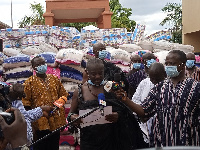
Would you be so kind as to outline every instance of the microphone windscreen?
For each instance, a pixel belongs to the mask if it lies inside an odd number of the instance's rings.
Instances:
[[[105,95],[103,93],[99,93],[101,94],[98,94],[98,101],[102,100],[105,101]]]
[[[121,77],[120,73],[115,73],[114,76],[114,81],[116,82],[120,82],[121,81]]]

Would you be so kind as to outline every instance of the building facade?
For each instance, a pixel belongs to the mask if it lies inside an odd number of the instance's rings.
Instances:
[[[195,52],[200,52],[200,0],[182,0],[182,18],[183,28],[182,32],[183,36],[183,44],[187,45],[191,45],[195,47],[194,48]]]
[[[44,16],[45,20],[45,24],[48,25],[52,26],[57,25],[60,23],[67,23],[86,22],[96,22],[99,29],[100,28],[111,28],[111,17],[113,13],[110,11],[109,0],[46,0],[46,11],[43,16]]]

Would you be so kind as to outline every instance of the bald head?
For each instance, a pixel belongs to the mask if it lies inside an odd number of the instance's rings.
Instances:
[[[97,43],[93,45],[93,53],[94,53],[96,58],[98,58],[99,55],[99,51],[106,50],[106,46],[103,44],[101,43]]]
[[[134,63],[141,63],[141,59],[139,55],[135,54],[131,56],[131,62]]]
[[[153,84],[156,84],[164,80],[166,76],[166,74],[164,66],[162,63],[154,62],[156,63],[151,64],[151,65],[148,71],[150,79]]]
[[[142,57],[143,60],[147,60],[156,59],[156,56],[152,53],[145,53]]]
[[[186,54],[187,60],[195,60],[195,54],[193,53],[188,53]]]

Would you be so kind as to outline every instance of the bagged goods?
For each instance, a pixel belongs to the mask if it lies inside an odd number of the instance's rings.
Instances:
[[[117,66],[120,68],[121,68],[122,71],[126,73],[128,73],[130,70],[130,66],[126,66],[121,64],[114,64]]]
[[[194,52],[194,47],[190,45],[186,45],[175,43],[171,43],[172,47],[172,50],[180,50],[186,53],[190,52]]]
[[[139,46],[144,50],[154,51],[153,50],[152,42],[144,40],[145,41],[141,41],[138,43],[138,47]]]
[[[45,52],[38,55],[42,57],[45,59],[45,60],[47,64],[52,64],[56,61],[55,60],[56,53],[50,52]]]
[[[18,83],[22,84],[29,78],[13,78],[15,79],[12,78],[10,79],[9,79],[5,82],[10,83]]]
[[[159,51],[161,52],[157,52],[153,54],[158,58],[160,63],[165,64],[165,60],[167,55],[168,55],[169,51]]]
[[[59,51],[56,56],[56,61],[57,61],[62,64],[69,64],[80,65],[83,58],[84,53],[81,51],[73,49],[63,49]]]
[[[69,82],[64,82],[62,83],[64,87],[67,92],[74,92],[77,87],[78,89],[78,84],[77,83]]]
[[[140,50],[141,50],[143,49],[139,46],[135,44],[122,44],[124,45],[120,45],[119,48],[123,50],[126,50],[128,52],[132,52]]]
[[[49,44],[42,42],[39,44],[39,48],[44,52],[49,52],[58,53],[58,49],[54,47]]]
[[[61,75],[61,81],[68,81],[80,84],[81,82],[82,84],[82,77],[83,79],[82,74],[75,72],[71,71],[61,70],[60,77]]]
[[[19,50],[12,48],[4,48],[3,51],[4,54],[8,56],[15,56],[21,54],[20,50]]]
[[[128,65],[130,61],[130,53],[127,52],[127,51],[120,49],[112,49],[114,50],[109,50],[109,51],[111,54],[111,62],[114,63],[120,63],[124,65]]]
[[[74,65],[68,65],[62,64],[64,65],[60,65],[60,69],[62,70],[66,70],[73,71],[79,73],[83,73],[85,71],[84,68],[80,67],[82,66]]]
[[[4,59],[3,68],[7,69],[21,67],[25,66],[29,66],[31,65],[30,58],[28,55],[19,55],[11,57],[10,57],[6,59]]]
[[[153,43],[152,41],[153,49],[157,49],[170,50],[172,49],[172,46],[170,42],[166,41],[154,41]]]
[[[26,49],[22,49],[22,53],[30,56],[32,55],[39,54],[43,52],[38,46],[30,46],[28,47],[24,48]]]

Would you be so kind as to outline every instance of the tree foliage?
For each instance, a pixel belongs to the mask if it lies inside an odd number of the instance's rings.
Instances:
[[[172,42],[178,43],[182,43],[182,5],[178,3],[167,3],[163,9],[162,7],[162,11],[165,13],[167,13],[167,16],[162,20],[163,21],[159,24],[163,26],[165,25],[169,25],[171,26],[172,36]]]
[[[33,4],[30,4],[30,8],[32,12],[33,13],[29,16],[25,15],[18,24],[19,24],[19,27],[22,28],[26,26],[33,25],[43,25],[45,24],[45,20],[43,16],[44,12],[44,10],[43,6],[39,3],[34,2]]]
[[[129,31],[134,31],[136,23],[134,20],[130,20],[129,18],[132,14],[132,9],[130,8],[126,8],[122,7],[122,6],[119,2],[119,0],[110,0],[110,9],[113,13],[112,18],[111,16],[112,28],[126,28],[128,32]]]

